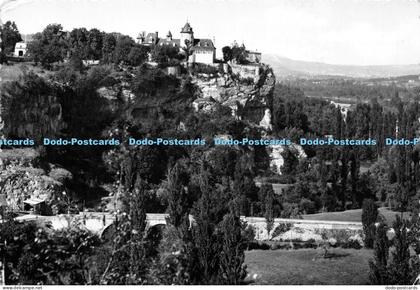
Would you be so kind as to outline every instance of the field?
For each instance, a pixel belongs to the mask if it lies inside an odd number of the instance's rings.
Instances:
[[[331,257],[327,258],[323,258],[321,249],[280,250],[255,250],[246,252],[246,257],[245,261],[248,273],[247,281],[252,284],[273,285],[320,285],[324,284],[335,285],[366,285],[369,281],[368,275],[369,271],[369,265],[368,263],[372,256],[372,251],[364,249],[359,250],[349,249],[337,249],[330,249]]]
[[[362,209],[356,209],[354,210],[350,210],[339,212],[330,212],[314,214],[306,215],[302,215],[303,219],[312,220],[338,221],[361,222]],[[387,208],[379,208],[379,214],[383,216],[386,220],[388,224],[391,224],[394,219],[396,214],[400,215],[400,213],[392,211]],[[404,213],[405,219],[411,215],[408,213]]]

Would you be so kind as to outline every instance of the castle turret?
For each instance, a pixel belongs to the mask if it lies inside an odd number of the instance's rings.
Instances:
[[[145,41],[146,33],[147,32],[143,31],[141,32],[140,32],[137,38],[137,42],[140,44],[143,44]]]
[[[171,31],[168,31],[167,36],[166,37],[167,41],[172,41],[172,35]]]
[[[187,22],[184,26],[181,31],[180,44],[182,46],[186,46],[186,42],[193,44],[194,43],[194,39],[193,30],[189,23]]]

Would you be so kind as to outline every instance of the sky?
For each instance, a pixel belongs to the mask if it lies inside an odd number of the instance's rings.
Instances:
[[[275,54],[293,59],[338,64],[365,65],[420,64],[420,3],[414,0],[18,0],[5,6],[1,14],[3,22],[10,20],[15,21],[21,33],[32,33],[40,31],[49,23],[61,23],[66,31],[77,27],[96,28],[109,32],[121,32],[135,38],[140,31],[157,32],[164,37],[169,29],[175,38],[179,38],[179,32],[187,20],[191,23],[196,38],[214,38],[219,57],[222,46],[231,44],[235,39],[240,45],[243,41],[247,48],[265,53]]]

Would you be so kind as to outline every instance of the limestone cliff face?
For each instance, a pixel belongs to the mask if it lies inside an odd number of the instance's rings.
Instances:
[[[22,106],[19,110],[19,114],[14,116],[10,116],[10,122],[5,123],[4,134],[11,136],[17,136],[24,138],[28,136],[36,138],[43,137],[55,137],[57,133],[61,131],[64,126],[62,119],[62,109],[57,99],[53,95],[40,98],[34,98],[33,103],[26,106]]]
[[[193,78],[193,82],[199,89],[199,94],[193,105],[196,110],[202,110],[208,112],[215,110],[217,103],[231,108],[233,115],[245,120],[247,120],[268,130],[271,129],[271,114],[273,93],[275,84],[275,77],[270,67],[263,65],[246,66],[234,65],[230,65],[224,74],[219,74],[215,76],[200,74]]]
[[[43,137],[55,137],[65,126],[62,116],[62,107],[58,99],[56,92],[52,86],[37,76],[27,75],[22,80],[6,84],[1,87],[0,96],[0,136],[20,138],[28,138],[39,139]]]
[[[267,146],[268,153],[270,158],[270,169],[274,172],[281,174],[281,167],[282,167],[284,163],[284,159],[282,155],[283,151],[284,151],[286,146],[282,145],[269,145],[271,146]],[[291,147],[295,149],[298,153],[298,157],[301,158],[306,158],[306,155],[301,145],[296,144],[292,144]]]

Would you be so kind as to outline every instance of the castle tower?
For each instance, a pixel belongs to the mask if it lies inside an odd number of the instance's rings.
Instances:
[[[187,41],[192,44],[194,43],[194,39],[193,30],[189,23],[187,22],[184,26],[181,31],[180,44],[180,45],[185,47],[186,45],[185,46],[186,41]]]
[[[167,36],[166,37],[167,41],[172,41],[172,35],[171,31],[168,31]]]
[[[145,42],[146,33],[147,32],[144,31],[140,32],[137,38],[137,43],[142,44]]]

